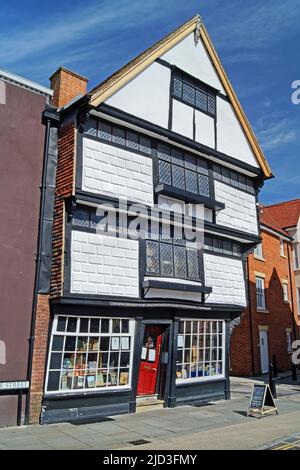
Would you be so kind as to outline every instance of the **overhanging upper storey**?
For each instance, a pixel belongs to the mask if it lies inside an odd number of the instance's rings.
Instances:
[[[191,142],[195,142],[240,162],[257,169],[266,179],[273,176],[267,161],[226,74],[201,18],[197,15],[137,57],[92,90],[88,95],[90,107],[98,111],[104,105],[140,119],[142,123],[149,122],[176,135],[180,135]]]

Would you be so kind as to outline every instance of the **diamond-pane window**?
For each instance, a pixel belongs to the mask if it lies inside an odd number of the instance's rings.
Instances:
[[[189,154],[185,154],[185,167],[191,170],[196,171],[197,169],[197,160],[194,156]]]
[[[120,145],[125,146],[125,130],[121,128],[115,127],[113,127],[113,132],[112,141],[117,144]]]
[[[157,147],[157,154],[158,158],[165,160],[170,162],[171,160],[171,154],[170,147],[166,145],[160,144],[158,144]]]
[[[208,112],[214,115],[215,115],[216,109],[216,100],[214,96],[212,96],[208,95]]]
[[[151,154],[151,140],[149,138],[143,137],[141,135],[140,140],[140,151],[145,152],[143,153]]]
[[[173,88],[174,95],[180,98],[182,97],[182,81],[174,77]]]
[[[199,90],[196,90],[196,106],[200,109],[204,111],[207,111],[208,104],[208,99],[207,94]]]
[[[159,181],[166,184],[171,185],[171,164],[167,162],[159,160]]]
[[[201,174],[198,175],[199,190],[199,194],[205,196],[209,197],[209,179],[208,177]]]
[[[172,163],[179,165],[179,166],[183,166],[184,164],[184,159],[183,152],[180,151],[180,150],[173,148],[171,152],[172,156]]]
[[[204,175],[208,175],[209,173],[208,165],[206,161],[198,159],[197,162],[197,164],[198,172]]]
[[[172,168],[172,185],[177,188],[184,190],[185,190],[185,184],[184,169],[181,167],[180,167],[173,165]]]
[[[187,277],[186,256],[186,251],[185,247],[175,246],[174,247],[174,260],[175,276],[177,276],[181,278],[183,278]]]
[[[192,171],[186,170],[185,174],[186,176],[186,190],[193,193],[197,193],[198,190],[197,185],[197,175],[196,173]]]
[[[126,146],[133,149],[138,150],[139,146],[139,138],[138,134],[137,134],[133,132],[127,131],[127,133]]]
[[[85,124],[84,129],[85,133],[86,133],[93,136],[97,136],[97,122],[93,119],[88,119],[86,123]]]
[[[196,279],[199,278],[199,270],[198,259],[198,255],[196,250],[188,249],[187,252],[188,272],[188,277]]]
[[[195,103],[195,88],[185,83],[183,83],[183,91],[182,96],[183,100],[192,105],[196,104]]]
[[[161,243],[160,246],[160,253],[161,273],[162,275],[173,276],[173,251],[172,246],[171,244]]]
[[[155,273],[159,273],[159,252],[158,243],[153,241],[147,241],[146,244],[146,260],[147,272]]]
[[[99,125],[99,130],[98,132],[99,138],[109,141],[111,141],[112,137],[112,131],[111,126],[103,122],[100,122]]]
[[[89,227],[89,212],[84,210],[77,210],[74,215],[72,219],[72,225],[75,226],[85,227]]]

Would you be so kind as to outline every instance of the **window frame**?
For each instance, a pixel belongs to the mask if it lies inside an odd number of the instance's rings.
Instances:
[[[128,390],[132,388],[132,371],[134,351],[135,327],[135,320],[131,318],[127,317],[91,316],[80,316],[69,314],[56,314],[53,320],[48,354],[46,374],[44,390],[45,395],[59,395],[64,394],[68,395],[73,394],[109,393],[110,390]],[[125,385],[118,385],[97,387],[89,388],[85,387],[78,389],[60,389],[63,369],[63,359],[66,352],[65,345],[66,340],[63,341],[63,348],[58,351],[53,351],[53,340],[54,336],[71,337],[75,337],[76,339],[74,354],[74,366],[75,366],[75,354],[79,352],[76,349],[78,337],[109,337],[107,338],[116,337],[120,338],[125,337],[130,337],[129,361],[128,374],[128,383]],[[84,318],[88,320],[94,319],[101,320],[109,320],[109,332],[105,333],[79,332],[80,320]],[[58,331],[57,327],[59,317],[63,317],[67,319],[72,318],[77,318],[76,332],[63,331]],[[129,324],[128,333],[113,333],[111,327],[113,320],[128,320]],[[60,375],[59,382],[59,388],[56,390],[48,390],[49,378],[50,371],[59,371]],[[52,353],[57,353],[62,354],[61,361],[61,367],[58,369],[50,369],[50,365]],[[105,370],[109,371],[109,364],[111,348],[109,345],[108,354],[108,364]],[[85,350],[86,360],[85,364],[87,365],[88,361],[89,348]],[[117,371],[119,373],[121,369],[119,357]],[[74,381],[74,374],[75,368],[73,366],[72,383],[72,388]],[[97,354],[97,370],[101,368],[98,368],[99,348]],[[85,380],[87,367],[85,367],[84,381]],[[119,344],[119,356],[121,353],[121,347]],[[126,349],[124,352],[128,352]]]
[[[200,320],[195,318],[193,319],[181,319],[180,322],[184,322],[184,333],[178,333],[178,337],[183,335],[183,343],[185,346],[185,334],[186,322],[198,322],[198,330],[199,332],[199,324],[201,323],[205,324],[205,333],[203,336],[203,356],[202,364],[205,368],[204,364],[207,362],[211,363],[214,362],[218,363],[221,362],[222,366],[222,373],[214,375],[202,376],[183,378],[177,378],[177,367],[181,365],[183,366],[185,362],[180,363],[176,361],[176,374],[175,381],[176,385],[186,385],[190,383],[200,383],[210,381],[215,381],[225,379],[226,375],[226,325],[224,320],[209,319],[205,320]],[[219,338],[218,338],[216,347],[213,347],[210,342],[209,357],[210,357],[209,361],[205,361],[206,353],[206,323],[220,323],[222,326],[222,345],[223,346],[219,347]],[[220,350],[223,358],[219,361],[218,359],[214,361],[212,358],[212,349]],[[184,359],[185,350],[192,351],[193,347],[188,348],[182,347],[182,359]],[[199,350],[199,341],[200,335],[198,332],[197,338],[197,350]],[[190,358],[189,365],[194,364],[191,360],[191,353]],[[176,348],[178,352],[178,338]],[[219,335],[219,329],[217,334],[216,332],[217,338]],[[195,363],[200,364],[200,361]],[[199,370],[197,365],[197,371]]]
[[[263,243],[262,242],[257,245],[256,246],[254,250],[254,254],[256,258],[260,260],[264,260],[263,245]]]
[[[261,311],[265,311],[267,308],[266,304],[265,285],[265,280],[264,278],[259,276],[255,276],[256,284],[256,309]],[[260,294],[263,301],[262,304],[264,305],[260,306],[258,302],[259,296]],[[262,284],[261,292],[259,292],[258,287],[258,282],[256,281],[260,281]]]
[[[299,253],[299,251],[298,244],[294,244],[293,247],[294,266],[294,269],[295,271],[300,270]]]
[[[280,256],[285,258],[286,257],[285,252],[285,243],[283,239],[280,239]]]
[[[288,282],[284,281],[282,282],[283,298],[284,303],[289,303],[289,287]]]

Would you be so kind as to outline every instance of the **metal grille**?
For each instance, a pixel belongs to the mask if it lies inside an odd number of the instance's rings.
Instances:
[[[105,123],[101,122],[99,124],[99,129],[98,134],[99,132],[99,137],[105,140],[111,141],[112,135],[111,126]]]
[[[147,272],[155,273],[159,273],[159,250],[158,243],[153,241],[147,241],[146,244],[146,260]]]
[[[208,97],[206,94],[199,90],[196,90],[196,106],[200,109],[206,111],[207,111],[208,107],[207,101],[208,103]]]
[[[200,174],[198,175],[199,189],[199,194],[205,196],[209,196],[209,181],[208,177]]]
[[[188,273],[188,277],[191,278],[199,278],[199,273],[198,256],[197,252],[198,251],[189,249],[190,250],[187,250]]]
[[[160,253],[161,273],[162,275],[166,275],[173,276],[173,254],[172,245],[163,243],[161,243],[160,246]]]
[[[185,184],[184,169],[180,167],[176,166],[172,166],[172,185],[177,188],[184,190],[185,188]]]
[[[186,190],[193,193],[197,193],[197,175],[196,173],[192,171],[186,170]]]
[[[195,89],[191,86],[185,83],[183,83],[183,91],[182,96],[183,100],[190,104],[195,105]]]
[[[159,161],[159,181],[166,184],[171,185],[171,164],[164,161]]]
[[[174,247],[174,258],[175,276],[182,277],[186,277],[187,275],[186,262],[186,252],[185,247],[175,246]]]
[[[138,150],[139,146],[139,138],[138,134],[128,131],[127,130],[127,135],[126,146],[133,149]]]

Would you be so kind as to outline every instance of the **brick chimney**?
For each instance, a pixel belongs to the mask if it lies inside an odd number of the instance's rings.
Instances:
[[[80,94],[86,94],[87,90],[87,84],[88,80],[80,75],[65,68],[61,67],[50,77],[51,88],[54,92],[52,100],[52,104],[57,107],[60,108],[64,106],[73,99]]]

